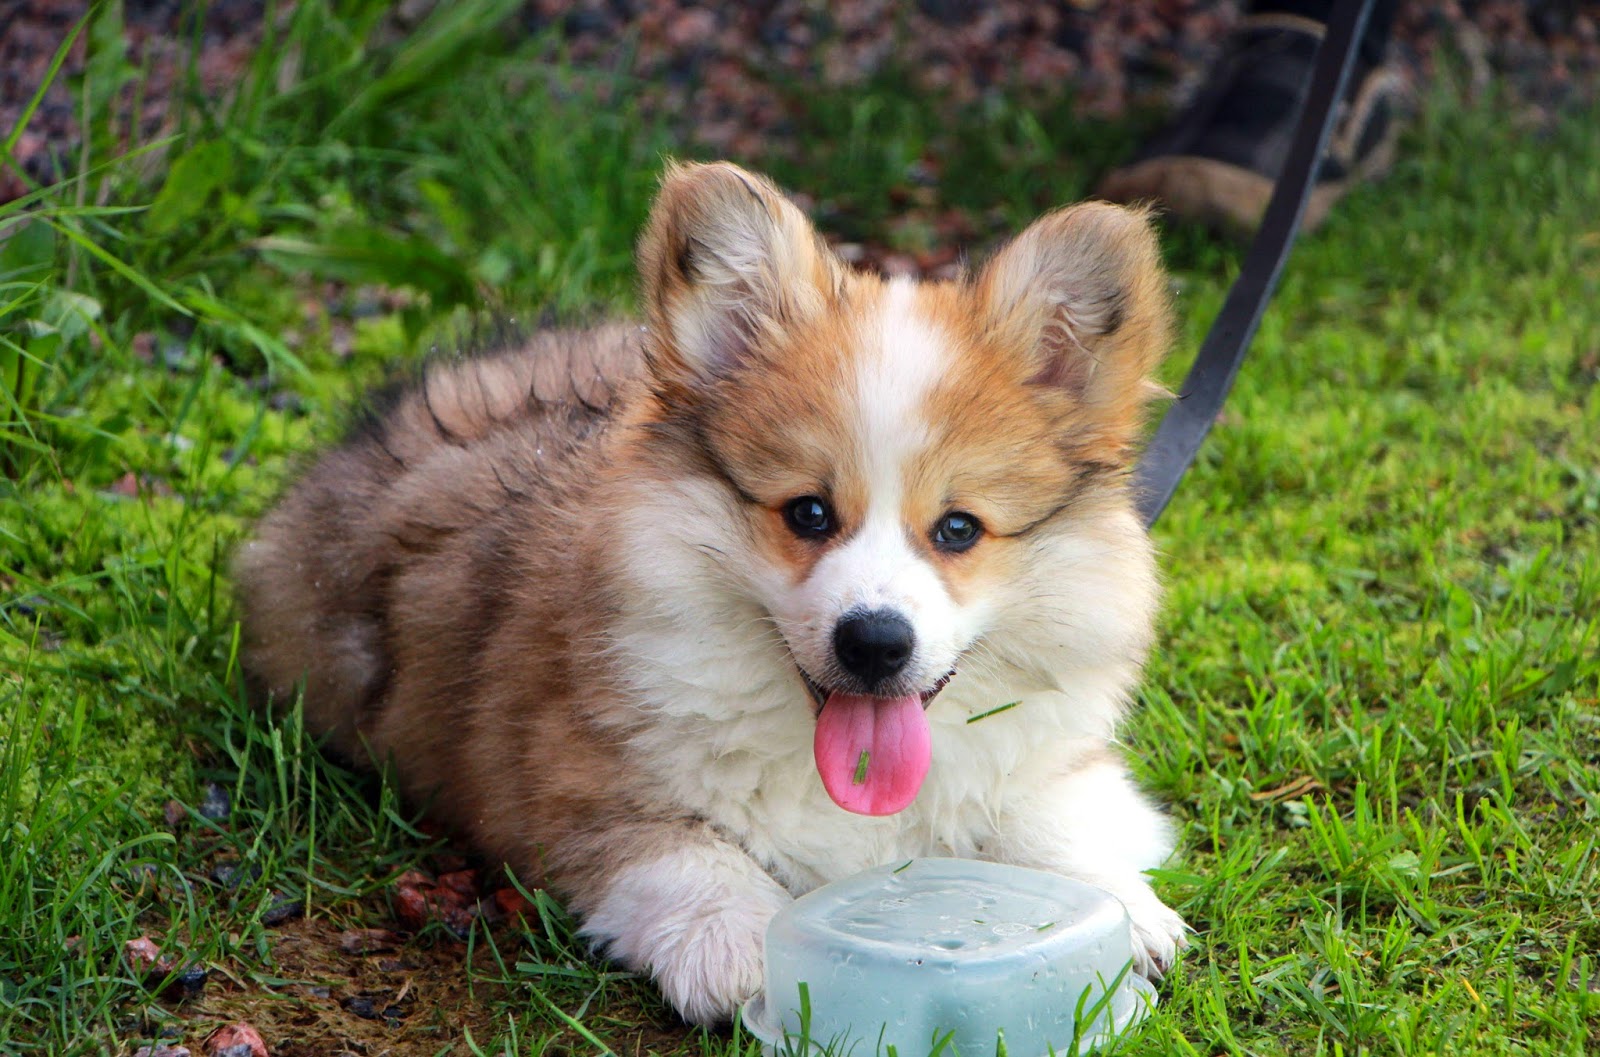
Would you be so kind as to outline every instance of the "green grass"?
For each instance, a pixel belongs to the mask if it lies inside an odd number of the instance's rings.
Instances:
[[[381,4],[303,4],[225,104],[191,99],[172,138],[119,157],[109,92],[140,77],[117,46],[116,4],[103,8],[79,96],[89,136],[76,180],[0,210],[0,1051],[121,1054],[170,1030],[194,1044],[234,1001],[304,1002],[257,913],[279,897],[302,899],[317,923],[386,924],[388,883],[437,849],[385,785],[322,761],[292,715],[268,721],[245,707],[225,565],[229,548],[315,443],[336,434],[349,400],[388,365],[485,318],[535,319],[628,305],[631,243],[663,155],[697,149],[626,105],[634,85],[565,66],[547,42],[516,43],[496,26],[508,3],[456,3],[403,41],[373,44]],[[1152,1019],[1123,1049],[1132,1054],[1589,1053],[1600,1049],[1600,170],[1600,121],[1588,113],[1537,136],[1440,96],[1425,109],[1393,178],[1344,202],[1329,228],[1298,248],[1223,422],[1158,530],[1169,589],[1164,635],[1129,736],[1143,779],[1179,819],[1183,850],[1158,885],[1200,932]],[[1063,106],[1033,114],[1005,101],[957,112],[887,79],[863,94],[805,97],[795,140],[745,161],[816,197],[822,222],[849,237],[920,249],[929,209],[969,210],[976,242],[1076,194],[1135,137],[1135,126],[1073,123]],[[431,932],[412,948],[470,964],[471,1015],[407,1026],[407,1052],[736,1051],[742,1041],[675,1029],[646,985],[580,958],[560,909],[542,898],[528,930],[475,931],[470,952]],[[1236,251],[1176,228],[1167,242],[1181,290],[1185,350],[1195,348],[1237,264]],[[118,958],[123,941],[143,933],[218,971],[197,1003],[153,998]],[[162,820],[167,799],[198,806],[206,781],[231,792],[231,821]],[[945,160],[927,210],[899,211],[908,164],[929,156]],[[259,871],[231,892],[206,879],[219,862]]]

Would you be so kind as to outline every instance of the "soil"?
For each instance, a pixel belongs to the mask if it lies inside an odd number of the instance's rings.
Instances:
[[[291,922],[275,930],[272,951],[275,977],[287,982],[216,980],[215,975],[204,996],[183,1006],[187,1040],[191,1049],[214,1028],[241,1020],[254,1026],[275,1057],[319,1057],[344,1052],[363,1055],[431,1053],[460,1040],[467,1029],[478,1039],[493,1038],[495,1026],[487,1017],[488,1004],[472,1000],[463,946],[450,941],[409,944],[396,951],[366,955],[345,953],[340,944],[342,929],[324,917]]]
[[[469,959],[468,945],[436,930],[400,942],[354,943],[346,926],[326,915],[294,920],[271,930],[271,961],[262,970],[239,977],[237,966],[212,971],[204,991],[197,997],[169,1005],[181,1021],[181,1036],[163,1038],[168,1046],[184,1046],[196,1055],[210,1052],[205,1042],[220,1028],[241,1022],[258,1031],[272,1057],[420,1057],[437,1054],[459,1045],[466,1032],[485,1045],[505,1026],[494,1018],[495,998],[507,995],[507,986],[493,982],[502,972],[489,945],[479,939]],[[630,988],[611,986],[590,1010],[590,1017],[606,1017],[608,1042],[621,1055],[680,1050],[688,1030],[657,1003],[641,1003]],[[494,930],[494,941],[508,965],[527,950],[515,927],[505,923]],[[382,922],[385,911],[376,908],[371,920]]]

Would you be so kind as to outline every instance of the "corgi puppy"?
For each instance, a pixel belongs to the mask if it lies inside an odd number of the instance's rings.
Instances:
[[[540,334],[516,349],[426,368],[420,381],[309,469],[236,556],[249,671],[280,702],[302,690],[306,720],[344,757],[391,762],[405,793],[530,884],[548,885],[580,918],[583,935],[621,965],[649,974],[688,1022],[723,1022],[761,985],[763,933],[771,916],[798,895],[875,865],[922,855],[974,857],[1057,872],[1107,888],[1130,910],[1141,974],[1159,976],[1185,941],[1185,926],[1142,875],[1172,852],[1171,828],[1129,779],[1115,743],[1151,641],[1159,591],[1151,544],[1131,502],[1129,474],[1169,332],[1168,286],[1146,215],[1108,204],[1083,204],[1044,216],[964,280],[924,284],[852,272],[772,183],[729,164],[670,166],[637,250],[645,324]]]

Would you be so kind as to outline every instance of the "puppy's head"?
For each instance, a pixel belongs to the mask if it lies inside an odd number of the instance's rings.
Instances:
[[[825,785],[841,806],[873,814],[899,810],[914,797],[929,763],[927,709],[948,681],[970,671],[1002,693],[1061,689],[1079,673],[1136,672],[1146,644],[1154,602],[1152,560],[1125,486],[1156,364],[1168,341],[1168,304],[1155,241],[1143,214],[1100,203],[1067,208],[1038,220],[968,281],[922,285],[855,274],[833,256],[800,211],[769,183],[730,164],[669,169],[640,248],[642,297],[650,328],[649,356],[662,458],[708,487],[717,504],[673,528],[718,552],[723,573],[777,630],[795,671],[796,706],[818,708],[815,756]]]

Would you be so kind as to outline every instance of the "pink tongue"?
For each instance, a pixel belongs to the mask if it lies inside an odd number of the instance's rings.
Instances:
[[[814,760],[828,794],[843,809],[863,815],[891,815],[903,809],[915,799],[931,763],[931,733],[919,695],[886,698],[834,693],[829,696],[817,720],[814,742]]]

